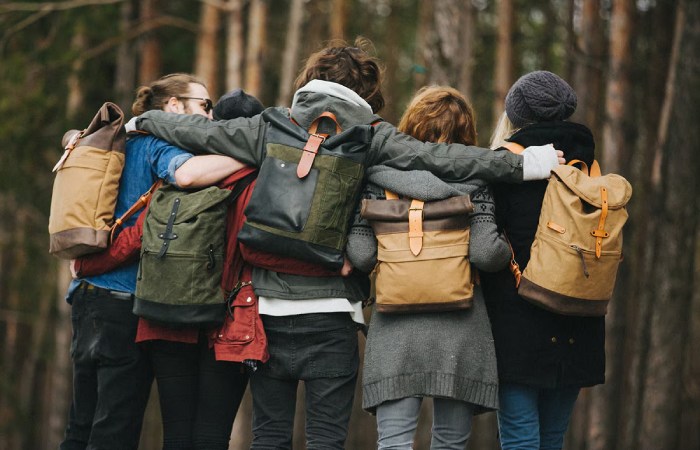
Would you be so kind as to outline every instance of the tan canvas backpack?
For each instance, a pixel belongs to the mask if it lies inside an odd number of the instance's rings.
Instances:
[[[470,308],[473,296],[473,284],[470,264],[468,259],[469,241],[469,214],[474,210],[469,195],[454,197],[438,201],[423,202],[418,200],[400,199],[394,194],[387,192],[387,200],[362,200],[361,216],[369,221],[375,233],[378,243],[377,264],[374,271],[375,308],[380,312],[400,313],[446,311]]]
[[[519,283],[518,293],[526,299],[548,310],[565,315],[590,316],[606,315],[608,302],[612,296],[619,264],[622,258],[622,230],[628,216],[626,206],[631,197],[632,187],[626,179],[616,174],[601,175],[599,164],[595,160],[590,171],[584,162],[575,160],[554,169],[545,193],[535,238],[531,247],[531,258],[520,279],[517,267],[512,268]],[[581,165],[581,171],[573,165]]]
[[[87,128],[82,131],[74,130],[67,132],[64,137],[65,152],[53,170],[57,174],[54,181],[49,221],[50,245],[50,253],[66,260],[106,248],[109,242],[110,231],[113,225],[119,182],[124,164],[126,134],[123,126],[124,114],[116,104],[107,102],[99,110]]]

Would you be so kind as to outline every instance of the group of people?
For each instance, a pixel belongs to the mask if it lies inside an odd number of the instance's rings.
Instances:
[[[311,55],[299,75],[291,108],[279,108],[295,123],[306,130],[323,112],[331,112],[342,129],[361,124],[373,124],[371,142],[366,150],[364,198],[384,198],[385,189],[426,202],[469,193],[475,208],[470,216],[469,259],[479,274],[471,308],[459,311],[401,314],[373,312],[369,323],[362,381],[363,408],[377,417],[378,449],[411,449],[423,397],[434,399],[431,449],[464,449],[469,439],[473,415],[497,410],[502,449],[560,449],[579,389],[604,382],[604,318],[568,317],[545,311],[519,297],[508,263],[513,258],[526,267],[550,170],[571,158],[593,162],[594,141],[587,127],[567,121],[576,108],[576,94],[566,82],[551,72],[539,71],[522,76],[508,92],[502,117],[488,149],[477,147],[475,117],[469,101],[457,90],[444,86],[429,86],[415,93],[397,128],[376,116],[384,105],[379,64],[359,40],[354,46],[334,43]],[[252,266],[251,280],[266,340],[265,356],[258,365],[227,361],[213,350],[212,329],[173,328],[133,316],[132,309],[138,266],[138,223],[144,217],[132,218],[108,251],[70,262],[74,277],[66,299],[72,304],[73,400],[62,449],[137,449],[144,410],[154,376],[157,384],[163,424],[163,449],[227,449],[233,422],[248,382],[253,398],[252,449],[291,449],[298,383],[304,381],[307,449],[344,449],[359,367],[358,330],[366,328],[362,306],[368,296],[369,274],[377,263],[377,242],[369,224],[357,214],[348,234],[344,267],[336,273],[294,273]],[[187,74],[172,74],[138,90],[129,127],[146,133],[130,134],[115,215],[120,215],[158,179],[189,189],[215,184],[232,175],[260,167],[266,157],[264,108],[257,99],[237,89],[213,104],[204,83]],[[508,150],[508,141],[526,147],[520,154]]]

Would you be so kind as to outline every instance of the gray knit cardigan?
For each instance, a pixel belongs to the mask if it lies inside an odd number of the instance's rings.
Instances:
[[[456,399],[474,404],[477,413],[498,409],[498,381],[494,343],[481,289],[476,285],[472,308],[456,312],[404,314],[389,314],[373,311],[365,351],[363,377],[363,408],[373,413],[378,405],[386,401],[410,397],[440,397]],[[384,198],[384,188],[402,195],[426,201],[443,199],[456,195],[470,194],[475,208],[471,216],[470,261],[478,270],[493,271],[499,270],[507,264],[511,253],[507,243],[497,230],[494,217],[495,207],[490,189],[483,183],[465,184],[447,184],[428,172],[420,171],[403,172],[380,166],[368,169],[368,185],[363,194],[365,198]],[[376,263],[377,243],[371,228],[358,214],[350,233],[347,248],[348,257],[356,268],[369,273]],[[443,283],[451,280],[435,280]]]

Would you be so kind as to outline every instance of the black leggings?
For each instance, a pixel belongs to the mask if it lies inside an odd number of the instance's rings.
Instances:
[[[148,341],[147,346],[149,351],[158,388],[163,426],[163,450],[227,450],[233,423],[248,381],[248,374],[241,364],[231,362],[215,361],[213,349],[208,348],[207,337],[201,337],[199,344],[190,344],[160,340]]]

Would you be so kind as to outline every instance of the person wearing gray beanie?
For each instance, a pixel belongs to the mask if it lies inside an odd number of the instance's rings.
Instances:
[[[263,104],[255,97],[245,92],[243,89],[237,88],[223,95],[216,104],[213,109],[213,118],[216,120],[225,120],[234,119],[240,117],[252,117],[261,113],[264,109]]]
[[[497,415],[501,448],[505,450],[528,448],[562,448],[569,421],[581,388],[603,383],[605,379],[605,317],[564,316],[533,305],[520,296],[512,273],[506,269],[496,273],[479,272],[495,344],[499,385],[499,410]],[[563,152],[566,161],[581,160],[590,167],[594,159],[595,141],[592,133],[585,125],[568,120],[576,108],[576,95],[571,86],[555,74],[545,71],[536,71],[523,76],[510,88],[505,101],[505,109],[492,138],[491,147],[498,152],[519,151],[516,147],[529,148],[540,145],[552,145]],[[524,271],[531,259],[531,250],[538,228],[547,181],[532,180],[518,185],[494,185],[497,225],[508,235],[514,259]]]
[[[554,73],[547,71],[534,71],[519,78],[513,85],[507,94],[505,101],[505,107],[506,113],[514,127],[519,128],[531,123],[550,121],[563,121],[570,117],[576,109],[577,103],[576,93],[568,83]]]

